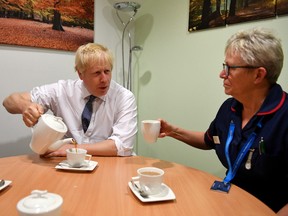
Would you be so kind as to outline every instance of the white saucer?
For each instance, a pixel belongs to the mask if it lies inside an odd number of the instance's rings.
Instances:
[[[176,198],[174,193],[173,192],[166,184],[162,183],[162,190],[159,194],[151,195],[150,195],[146,197],[142,197],[139,193],[133,186],[131,182],[129,180],[128,185],[129,187],[136,197],[143,202],[155,202],[162,201],[175,200]],[[134,180],[135,184],[139,184],[139,182]]]
[[[74,167],[71,167],[66,160],[65,160],[61,162],[54,167],[57,169],[65,170],[80,171],[90,171],[94,170],[94,169],[98,164],[98,162],[90,160],[90,162],[87,160],[85,160],[85,165],[78,168]]]
[[[5,180],[4,186],[3,184],[0,188],[0,192],[2,190],[12,183],[13,182],[9,180]]]

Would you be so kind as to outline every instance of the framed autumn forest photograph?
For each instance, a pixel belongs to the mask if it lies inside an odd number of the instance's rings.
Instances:
[[[24,46],[44,48],[71,51],[75,51],[80,45],[85,44],[94,40],[94,0],[0,0],[0,44],[4,44]]]
[[[243,22],[256,20],[273,17],[280,15],[288,14],[288,0],[190,0],[189,11],[189,24],[188,28],[189,32],[191,32],[203,29],[218,27]]]

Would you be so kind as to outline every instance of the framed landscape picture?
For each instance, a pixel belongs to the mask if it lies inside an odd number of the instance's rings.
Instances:
[[[214,1],[208,0],[190,0],[189,19],[189,30],[190,32],[198,30],[216,27],[223,26],[225,26],[226,12],[227,11],[226,0],[218,0]]]
[[[75,51],[80,45],[85,44],[94,40],[94,0],[11,0],[0,0],[0,27],[1,31],[0,38],[0,43],[5,44],[53,49],[71,51]]]
[[[190,0],[189,11],[189,24],[188,28],[189,32],[205,29],[218,27],[228,25],[244,22],[274,17],[277,15],[288,14],[288,0]]]

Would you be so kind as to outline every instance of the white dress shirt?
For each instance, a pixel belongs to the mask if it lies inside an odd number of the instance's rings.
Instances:
[[[137,125],[137,107],[134,94],[111,79],[110,87],[106,95],[99,98],[97,97],[93,102],[93,111],[90,124],[85,134],[82,130],[81,115],[90,94],[85,87],[82,80],[61,80],[55,83],[33,88],[31,92],[31,97],[32,101],[41,104],[44,108],[45,112],[51,110],[55,116],[61,117],[67,126],[68,130],[66,137],[73,137],[79,144],[84,143],[96,143],[104,140],[111,139],[115,141],[119,156],[127,156],[132,155],[134,143],[136,141]]]

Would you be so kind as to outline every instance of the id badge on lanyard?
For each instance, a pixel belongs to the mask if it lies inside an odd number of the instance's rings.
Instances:
[[[253,144],[257,134],[256,135],[256,130],[250,134],[247,141],[246,142],[241,149],[233,165],[234,166],[232,166],[229,154],[229,148],[231,143],[233,139],[235,129],[235,125],[233,121],[230,122],[230,123],[228,135],[226,142],[225,149],[225,155],[227,160],[228,166],[228,172],[226,176],[222,182],[220,181],[216,181],[212,184],[211,189],[212,190],[220,191],[223,192],[228,193],[231,187],[231,183],[230,182],[235,176],[245,156]],[[258,123],[256,129],[262,127],[262,123],[263,116]]]

